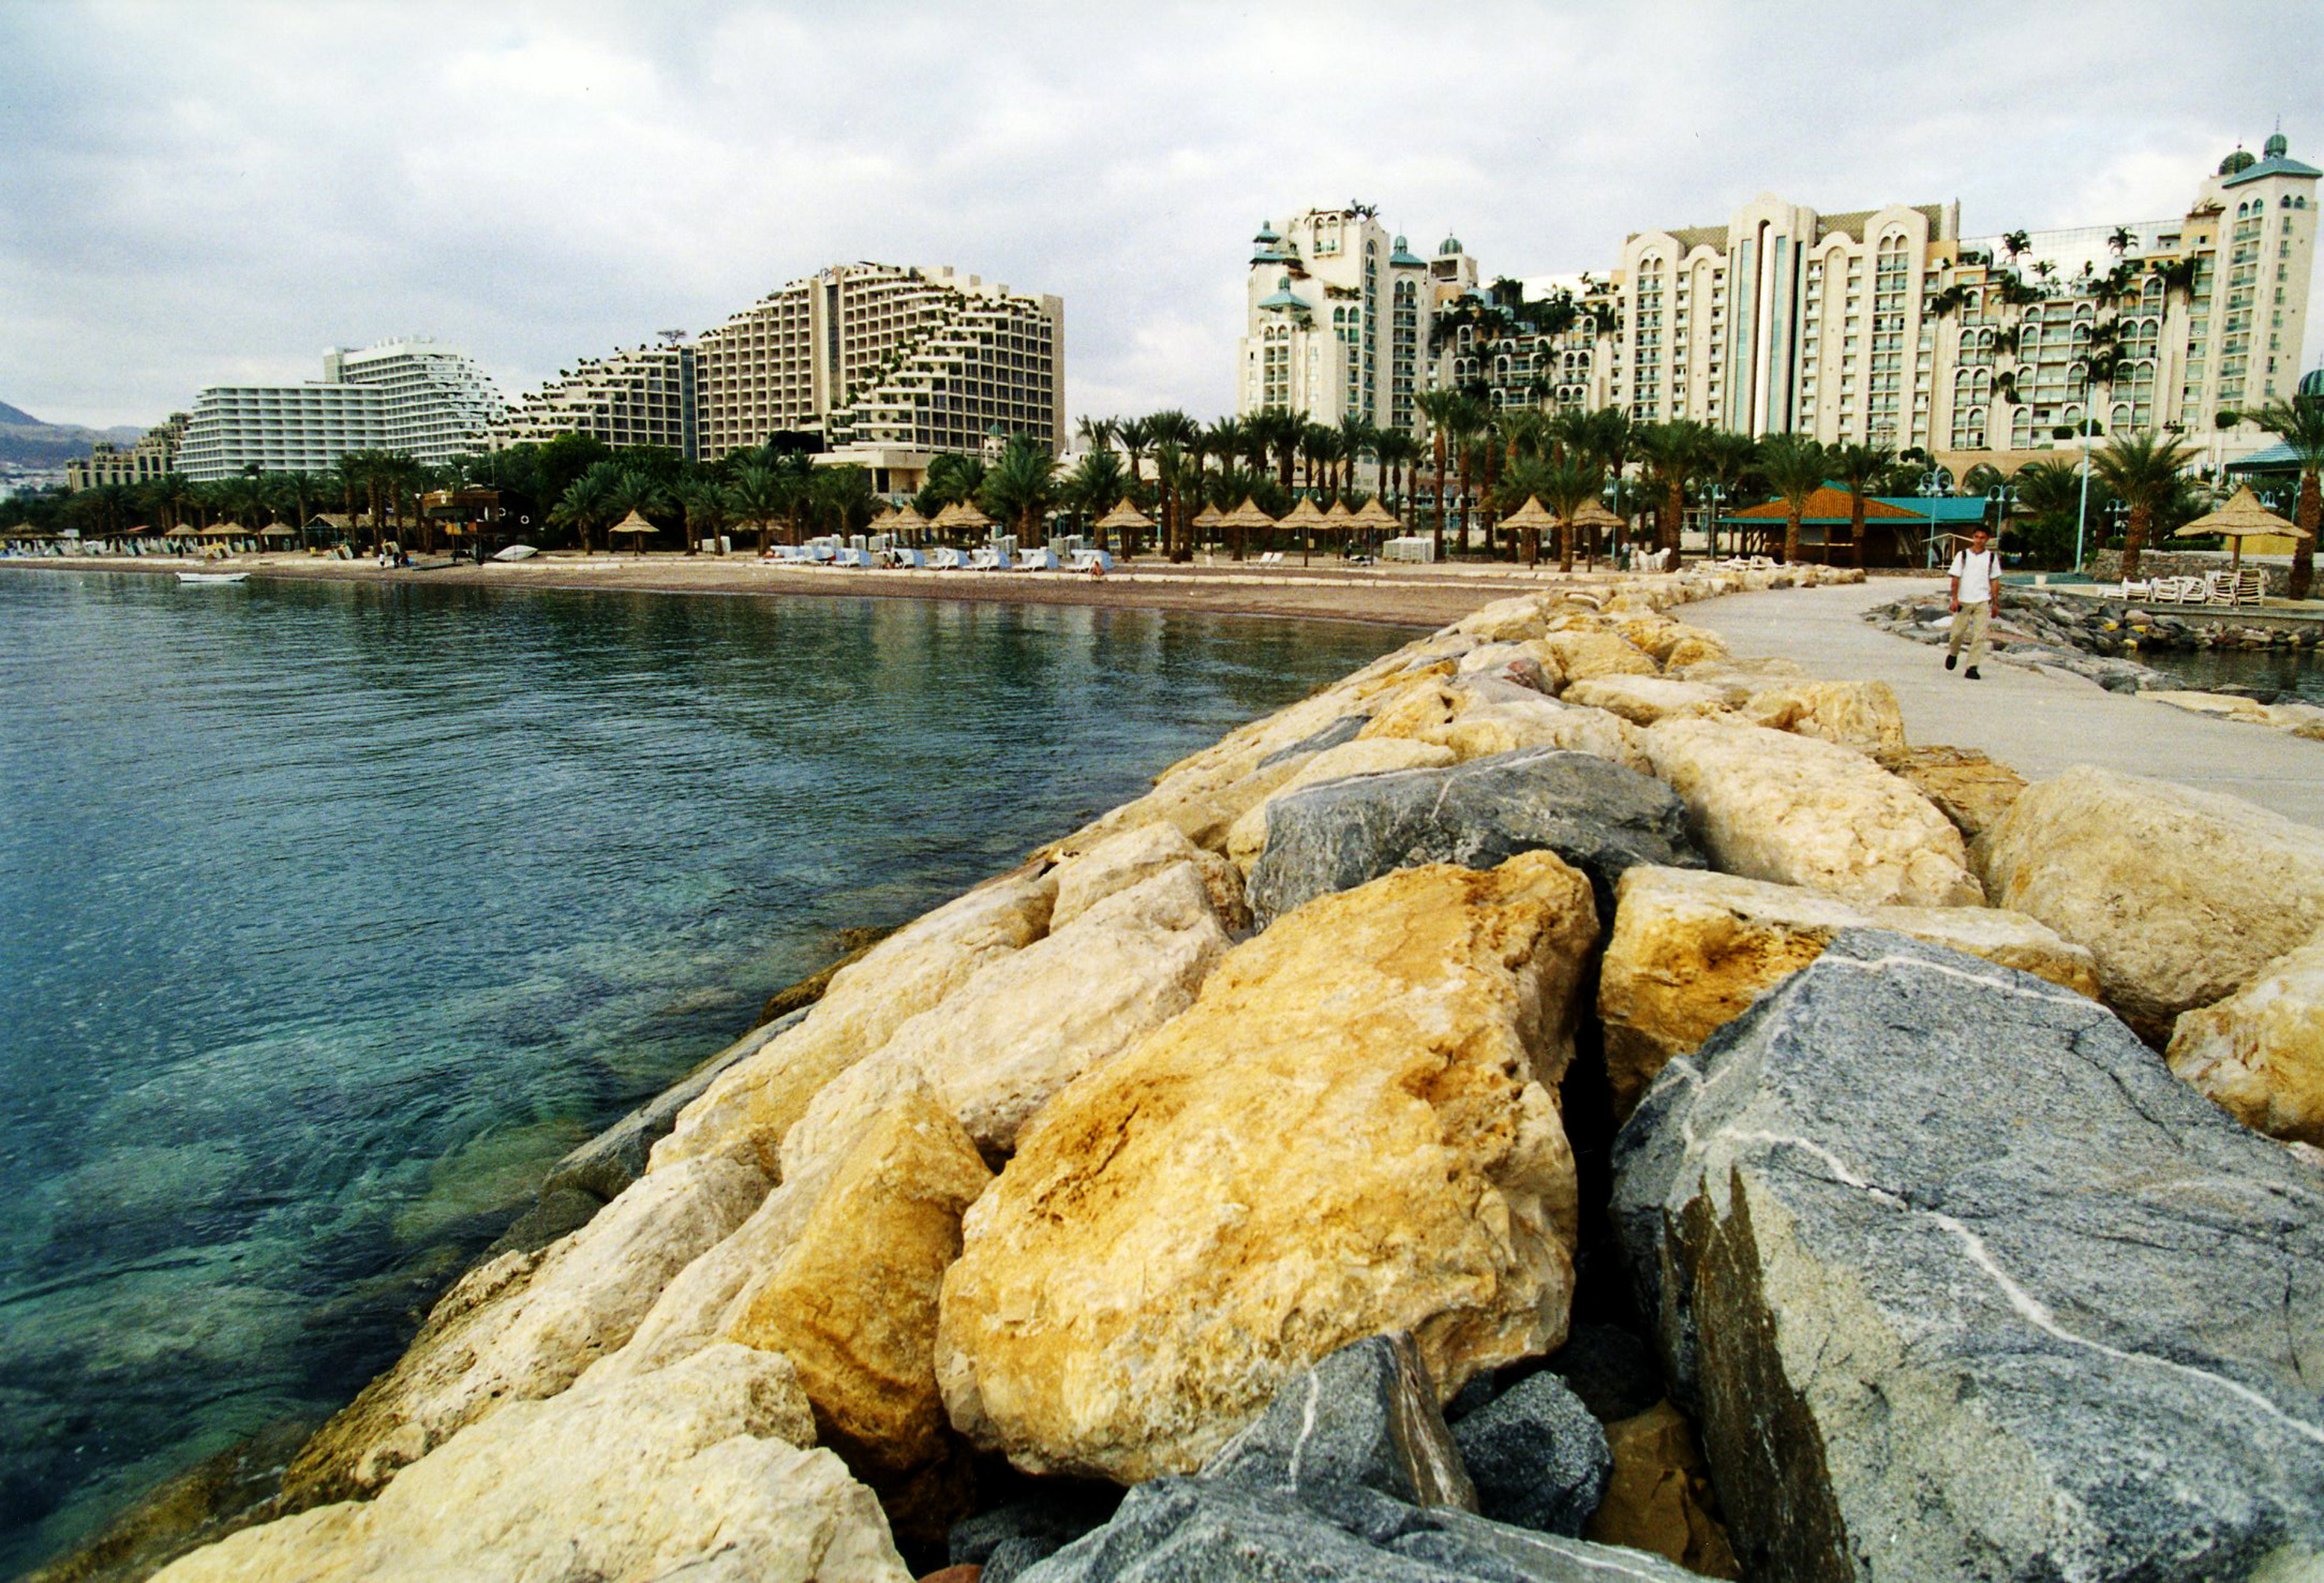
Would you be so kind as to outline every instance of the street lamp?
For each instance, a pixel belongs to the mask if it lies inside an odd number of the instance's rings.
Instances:
[[[1951,496],[1955,481],[1949,470],[1940,466],[1933,466],[1922,476],[1916,491],[1922,498],[1932,500]],[[1932,506],[1930,510],[1930,528],[1925,545],[1925,566],[1932,570],[1935,558],[1937,525]]]

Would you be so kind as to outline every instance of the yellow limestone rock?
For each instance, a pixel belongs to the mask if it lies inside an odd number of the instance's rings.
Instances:
[[[1544,630],[1544,612],[1539,596],[1521,595],[1498,601],[1484,606],[1455,623],[1453,630],[1489,643],[1541,637]]]
[[[2274,961],[2236,993],[2213,1005],[2181,1015],[2166,1054],[2172,1072],[2252,1128],[2291,1142],[2324,1146],[2324,942],[2313,942]]]
[[[1614,631],[1566,630],[1552,632],[1540,641],[1557,658],[1560,669],[1568,683],[1614,675],[1659,676],[1661,670],[1652,657]]]
[[[2242,799],[2084,766],[2029,787],[1978,841],[1976,853],[1994,904],[2024,911],[2093,951],[2105,1001],[2152,1045],[2163,1046],[2181,1013],[2223,1000],[2256,977],[2275,959],[2308,943],[2324,925],[2324,833]]]
[[[1227,836],[1226,853],[1240,874],[1247,874],[1265,848],[1267,807],[1275,800],[1312,785],[1345,778],[1416,768],[1438,768],[1454,763],[1457,755],[1450,749],[1437,744],[1394,737],[1362,738],[1318,753],[1237,821]]]
[[[1924,795],[1960,830],[1965,839],[1972,841],[2002,817],[2026,785],[2024,776],[1979,751],[1946,745],[1928,745],[1911,749],[1894,771]]]
[[[742,1222],[764,1198],[767,1182],[758,1172],[736,1161],[705,1159],[635,1182],[581,1228],[541,1250],[507,1254],[468,1273],[441,1299],[404,1355],[309,1440],[285,1472],[285,1489],[301,1504],[368,1495],[463,1427],[514,1402],[556,1396],[599,1358],[623,1347],[670,1278]]]
[[[1850,927],[1884,927],[2030,972],[2095,999],[2098,982],[2090,953],[2024,915],[1980,907],[1859,907],[1812,890],[1705,871],[1643,865],[1628,870],[1618,885],[1616,913],[1600,973],[1598,1000],[1614,1116],[1625,1119],[1668,1059],[1688,1054],[1777,982],[1819,957],[1837,932]]]
[[[770,1176],[780,1175],[779,1141],[825,1082],[881,1047],[905,1021],[937,1005],[990,962],[1028,945],[1047,934],[1056,890],[1056,876],[1017,874],[984,885],[908,925],[834,978],[830,989],[804,1021],[724,1073],[680,1114],[674,1131],[654,1146],[650,1170],[660,1170],[685,1159],[715,1155],[747,1159]]]
[[[1966,851],[1959,832],[1925,797],[1861,754],[1821,741],[1723,719],[1678,719],[1661,722],[1644,732],[1655,774],[1671,784],[1689,807],[1690,823],[1715,868],[1746,877],[1805,886],[1861,905],[1974,906],[1985,897],[1966,866]]]
[[[1632,617],[1621,621],[1615,629],[1626,640],[1645,651],[1667,670],[1672,665],[1695,662],[1714,657],[1724,657],[1729,651],[1724,640],[1708,630],[1658,616],[1651,618]],[[1691,660],[1673,658],[1683,647],[1694,658]]]
[[[909,1583],[876,1500],[829,1450],[812,1450],[813,1426],[790,1365],[781,1357],[727,1343],[641,1378],[586,1383],[550,1401],[515,1403],[403,1470],[374,1500],[327,1505],[244,1531],[184,1557],[159,1575],[175,1583],[307,1583],[327,1578],[388,1582],[587,1579],[628,1583],[678,1577],[798,1583]]]
[[[1661,676],[1622,675],[1591,678],[1569,684],[1561,697],[1566,704],[1605,710],[1637,725],[1650,725],[1664,718],[1703,715],[1721,712],[1728,706],[1729,696],[1719,688]]]
[[[814,1411],[820,1440],[839,1452],[859,1477],[906,1473],[936,1461],[945,1452],[945,1424],[933,1364],[942,1274],[959,1254],[961,1216],[991,1178],[967,1133],[925,1090],[907,1090],[891,1103],[824,1177],[788,1238],[742,1292],[724,1321],[725,1338],[789,1358]]]
[[[1479,1370],[1558,1346],[1568,1321],[1576,1209],[1572,1161],[1552,1093],[1570,1056],[1574,999],[1596,927],[1587,879],[1551,853],[1533,851],[1487,872],[1441,865],[1406,870],[1303,907],[1228,955],[1189,1010],[1059,1095],[1019,1140],[1019,1153],[965,1219],[964,1253],[945,1280],[936,1370],[954,1426],[1025,1468],[1136,1480],[1194,1468],[1259,1410],[1289,1375],[1353,1339],[1397,1329],[1413,1333],[1440,1388],[1449,1394]]]
[[[1098,902],[1181,861],[1195,868],[1222,927],[1236,933],[1249,926],[1241,871],[1217,853],[1197,847],[1174,826],[1162,822],[1125,831],[1061,863],[1054,874],[1058,887],[1049,930],[1055,934]]]
[[[1591,1542],[1656,1553],[1688,1570],[1709,1578],[1731,1578],[1742,1576],[1720,1514],[1717,1499],[1692,1422],[1666,1400],[1643,1413],[1605,1426],[1613,1464],[1605,1496],[1584,1532]]]
[[[1892,689],[1884,682],[1819,682],[1803,681],[1756,693],[1736,713],[1752,723],[1830,741],[1864,753],[1893,770],[1904,764],[1908,750],[1900,708]]]
[[[1358,741],[1395,736],[1450,748],[1460,761],[1534,747],[1553,747],[1591,753],[1644,772],[1648,764],[1637,728],[1607,711],[1566,704],[1545,696],[1516,696],[1519,689],[1508,689],[1508,695],[1488,700],[1474,686],[1453,683],[1433,683],[1405,695],[1364,728]]]

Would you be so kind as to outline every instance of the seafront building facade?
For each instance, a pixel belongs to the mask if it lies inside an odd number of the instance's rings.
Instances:
[[[459,348],[417,337],[383,342],[360,350],[336,349],[325,354],[322,381],[300,384],[217,386],[199,391],[179,451],[178,470],[197,483],[228,477],[254,466],[262,471],[318,472],[335,465],[350,451],[385,450],[408,455],[426,465],[439,465],[484,447],[488,432],[505,412],[505,403],[484,370]]]
[[[1787,433],[1928,453],[1959,474],[1983,462],[2008,470],[2080,436],[2162,429],[2188,441],[2214,466],[2267,443],[2256,428],[2218,419],[2291,395],[2299,378],[2317,230],[2319,170],[2292,158],[2280,133],[2256,156],[2237,150],[2201,181],[2182,216],[2053,231],[1963,236],[1957,203],[1921,203],[1832,214],[1761,194],[1720,224],[1634,232],[1606,275],[1479,289],[1476,264],[1450,240],[1430,263],[1384,242],[1368,210],[1309,210],[1279,231],[1263,225],[1249,266],[1245,334],[1239,346],[1238,411],[1283,406],[1328,423],[1351,416],[1408,431],[1419,428],[1394,379],[1399,353],[1411,355],[1414,390],[1449,385],[1483,395],[1490,408],[1622,409],[1641,423],[1688,419],[1757,435]],[[1394,314],[1406,311],[1396,286],[1410,281],[1412,325],[1378,326],[1371,259]]]
[[[678,341],[623,350],[586,363],[519,400],[492,429],[489,443],[497,450],[519,444],[543,444],[567,435],[586,435],[612,446],[648,446],[667,447],[692,460],[698,456],[694,348]]]
[[[834,266],[786,285],[699,337],[693,351],[699,455],[713,459],[788,433],[815,437],[825,448],[818,463],[857,463],[873,469],[876,486],[887,493],[913,487],[936,453],[977,451],[995,427],[1059,454],[1065,437],[1064,309],[1059,297],[1024,293],[945,268],[927,269],[864,262]]]
[[[157,480],[176,470],[176,459],[189,417],[186,412],[176,412],[125,448],[102,440],[94,444],[89,458],[66,464],[65,486],[75,492],[93,488],[139,485]]]

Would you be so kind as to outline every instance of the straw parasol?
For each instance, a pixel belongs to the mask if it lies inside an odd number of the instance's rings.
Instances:
[[[1594,560],[1595,533],[1610,532],[1623,526],[1622,519],[1599,501],[1593,499],[1584,502],[1572,518],[1572,525],[1578,533],[1586,532],[1592,536],[1584,541],[1592,547],[1589,552]]]
[[[1310,528],[1325,524],[1328,520],[1323,511],[1315,505],[1312,498],[1303,495],[1279,521],[1277,525],[1284,528]]]
[[[867,531],[886,531],[893,529],[898,524],[899,511],[891,505],[872,519],[867,525]]]
[[[1113,531],[1126,529],[1145,529],[1154,527],[1154,521],[1125,497],[1112,509],[1096,520],[1093,526],[1100,530]],[[1204,515],[1210,515],[1214,522],[1217,514],[1213,507],[1195,518],[1195,526],[1213,525],[1204,521]]]
[[[205,538],[224,538],[244,537],[250,531],[237,522],[215,523],[200,530],[199,536]]]
[[[1404,523],[1382,504],[1376,494],[1352,512],[1351,520],[1356,525],[1367,528],[1393,530],[1403,529]]]
[[[298,538],[298,530],[281,520],[277,520],[268,524],[259,531],[259,537],[268,538]]]
[[[964,500],[948,506],[939,512],[933,525],[940,529],[988,529],[993,525],[992,520],[970,502]]]
[[[609,535],[650,536],[660,530],[633,509],[622,520],[608,530]],[[638,552],[642,556],[643,552],[641,545]]]
[[[1499,527],[1513,532],[1522,530],[1537,533],[1546,530],[1554,532],[1559,521],[1556,516],[1542,506],[1536,496],[1529,495],[1520,507],[1501,520]]]
[[[2262,506],[2249,484],[2242,485],[2225,505],[2176,530],[2172,537],[2226,536],[2231,542],[2231,569],[2239,573],[2242,539],[2247,537],[2290,537],[2296,540],[2313,538],[2314,535]]]
[[[1276,520],[1257,505],[1253,498],[1248,496],[1240,506],[1220,517],[1215,526],[1247,530],[1276,527]]]
[[[1206,505],[1203,510],[1197,512],[1192,520],[1192,525],[1199,529],[1207,530],[1217,528],[1224,520],[1225,513],[1215,505]]]
[[[892,513],[888,524],[891,530],[908,530],[925,529],[930,525],[927,520],[919,514],[914,505],[908,502]]]
[[[163,535],[164,538],[194,538],[201,536],[201,530],[189,524],[181,523],[165,531]]]

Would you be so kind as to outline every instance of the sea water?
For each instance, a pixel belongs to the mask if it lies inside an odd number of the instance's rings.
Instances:
[[[512,1218],[553,1159],[741,1033],[769,992],[823,965],[839,929],[903,921],[1139,790],[1159,767],[1401,641],[1392,629],[1129,611],[895,601],[541,593],[282,581],[191,588],[149,575],[0,572],[0,1574],[10,1575],[78,1541],[152,1483],[267,1427],[327,1414],[393,1357],[427,1302]]]

